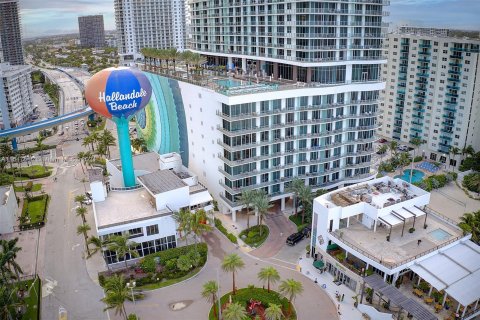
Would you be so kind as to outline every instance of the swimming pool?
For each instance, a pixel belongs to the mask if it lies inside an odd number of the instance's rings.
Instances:
[[[418,182],[422,180],[425,174],[421,171],[419,170],[413,169],[412,183]],[[398,175],[393,178],[399,178],[405,181],[410,182],[410,169],[403,171],[403,175]]]
[[[436,240],[443,241],[447,239],[452,235],[440,228],[438,228],[428,233],[430,236]]]
[[[240,81],[228,79],[223,79],[225,80],[219,80],[217,81],[218,85],[223,86],[229,88],[241,86],[241,82]]]

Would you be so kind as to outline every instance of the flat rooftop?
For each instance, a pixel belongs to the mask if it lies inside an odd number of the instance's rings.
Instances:
[[[133,165],[136,170],[143,170],[152,172],[158,170],[159,170],[159,155],[155,152],[149,152],[145,153],[133,155]],[[114,160],[109,160],[111,164],[113,164],[117,169],[121,171],[121,159],[112,159]]]
[[[167,209],[158,211],[156,210],[154,201],[150,194],[144,189],[140,189],[138,190],[125,192],[117,191],[111,191],[105,201],[95,203],[97,226],[98,230],[105,228],[123,224],[169,215],[173,212]]]
[[[319,201],[324,205],[331,207],[337,206],[346,207],[362,202],[366,202],[379,209],[414,198],[418,196],[427,193],[419,189],[415,190],[410,188],[410,184],[400,179],[392,179],[388,177],[380,179],[376,179],[368,182],[346,187],[328,194],[323,197],[325,201]]]
[[[157,170],[157,171],[144,175],[138,177],[138,179],[150,192],[154,194],[158,194],[166,192],[188,186],[176,173],[171,170]]]
[[[338,229],[333,233],[341,240],[336,241],[341,247],[343,242],[350,244],[371,255],[381,260],[383,265],[392,265],[394,266],[423,253],[433,250],[439,246],[443,246],[457,238],[463,238],[463,232],[445,221],[431,214],[428,214],[426,223],[428,226],[426,230],[423,227],[425,215],[417,218],[415,224],[415,231],[412,233],[408,233],[413,224],[413,217],[406,221],[403,237],[401,236],[403,223],[392,227],[390,241],[385,240],[390,232],[390,227],[385,225],[376,227],[376,232],[364,226],[362,223],[351,217],[349,227]],[[418,245],[418,240],[422,241]]]

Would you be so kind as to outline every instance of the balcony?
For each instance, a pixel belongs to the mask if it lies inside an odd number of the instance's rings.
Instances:
[[[460,87],[455,85],[447,85],[447,88],[453,90],[460,90]]]
[[[415,89],[419,91],[427,91],[427,88],[425,87],[420,87],[416,86]]]
[[[412,126],[411,130],[417,132],[421,133],[422,131],[422,129],[414,128]]]
[[[440,139],[447,140],[451,141],[453,139],[449,136],[446,136],[442,135],[441,137],[440,135]]]
[[[462,67],[463,65],[461,63],[451,62],[448,64],[451,66],[458,67]]]
[[[426,102],[421,100],[414,100],[414,103],[418,104],[423,106],[424,104],[425,106]]]
[[[415,74],[419,77],[423,77],[427,78],[429,77],[429,73],[425,73],[419,72]]]
[[[430,53],[429,51],[419,51],[418,54],[421,55],[428,55],[429,57]]]
[[[457,97],[459,96],[458,93],[446,93],[446,96],[451,97],[459,98]]]
[[[432,47],[431,44],[419,44],[419,48],[431,48]]]
[[[453,134],[453,131],[451,130],[449,130],[442,128],[443,129],[439,130],[445,134]]]
[[[456,78],[451,77],[447,78],[447,80],[453,82],[457,83],[461,81],[461,80],[457,78]]]
[[[423,98],[424,99],[428,97],[423,93],[415,93],[414,96],[419,98]]]
[[[450,58],[453,59],[459,59],[460,60],[464,58],[460,55],[450,55]]]
[[[449,112],[456,112],[456,109],[451,107],[444,107],[443,110]]]
[[[424,119],[424,116],[422,115],[417,115],[415,114],[411,116],[414,118],[423,119]]]
[[[448,119],[455,120],[455,116],[453,115],[449,115],[443,114],[442,117]]]
[[[423,126],[423,123],[419,122],[412,121],[411,123],[412,125]]]
[[[430,59],[423,57],[425,58],[419,58],[418,61],[421,62],[430,63]]]
[[[460,75],[461,73],[461,71],[459,70],[455,70],[449,69],[448,72],[449,74],[453,74]]]
[[[422,65],[418,65],[417,68],[418,69],[423,71],[421,72],[426,72],[422,70],[430,70],[428,69],[431,68],[427,65],[428,66]]]

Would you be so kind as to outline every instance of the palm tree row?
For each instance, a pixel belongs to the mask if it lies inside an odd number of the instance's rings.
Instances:
[[[269,304],[269,307],[265,309],[265,319],[270,320],[280,320],[286,318],[292,314],[291,306],[294,299],[303,292],[303,288],[302,283],[292,279],[286,279],[279,284],[278,290],[287,297],[290,303],[290,307],[286,316],[280,306],[275,304]],[[238,254],[233,253],[224,257],[221,267],[224,272],[232,273],[232,295],[236,295],[235,274],[246,266]],[[217,294],[219,290],[219,284],[215,281],[208,281],[203,285],[203,289],[201,294],[203,298],[213,305],[213,311],[216,319],[218,320],[218,311],[217,306],[219,297]],[[247,314],[244,306],[237,302],[228,305],[223,311],[222,320],[241,320],[247,318]],[[280,281],[280,276],[277,270],[273,267],[269,266],[261,269],[257,276],[261,283],[267,284],[267,290],[269,293],[271,289],[271,285]]]
[[[170,65],[169,63],[171,62],[173,66],[173,72],[176,73],[176,62],[183,61],[186,67],[187,71],[187,76],[189,76],[189,71],[194,70],[196,71],[201,70],[203,75],[203,67],[206,63],[205,58],[201,55],[190,51],[178,52],[176,48],[166,49],[144,48],[141,51],[141,52],[145,58],[145,62],[151,67],[153,66],[162,69],[164,66],[163,62],[165,62],[165,66],[168,72]]]
[[[101,132],[95,131],[83,139],[82,146],[89,148],[92,154],[96,154],[107,157],[110,157],[110,147],[114,146],[116,145],[115,141],[117,141],[110,131],[105,129]]]
[[[257,217],[257,225],[261,225],[263,221],[264,217],[268,211],[268,209],[272,207],[269,203],[268,197],[264,190],[245,190],[240,194],[239,200],[242,205],[247,211],[247,229],[251,228],[250,227],[250,222],[249,220],[251,213],[250,209],[254,209],[253,213],[256,213]],[[262,231],[262,228],[260,228],[260,235]]]

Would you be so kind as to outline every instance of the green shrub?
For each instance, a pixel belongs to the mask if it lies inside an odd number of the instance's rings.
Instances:
[[[104,287],[105,283],[105,276],[101,274],[99,275],[98,276],[99,283],[101,287]]]
[[[419,162],[423,160],[423,157],[421,156],[414,156],[416,157],[412,160],[415,162]]]
[[[234,302],[238,302],[242,305],[246,306],[250,299],[257,300],[261,301],[267,308],[271,304],[275,304],[280,305],[284,308],[288,308],[289,304],[288,299],[280,296],[277,292],[271,291],[269,294],[267,290],[260,288],[247,288],[238,290],[235,296],[232,296]]]
[[[480,174],[480,173],[473,173],[466,175],[463,180],[462,185],[469,190],[473,192],[480,192],[480,188],[479,190],[477,186],[475,186],[474,181]]]
[[[248,232],[247,237],[250,238],[254,238],[257,234],[257,232],[253,230],[252,230]]]
[[[127,320],[138,320],[137,316],[134,314],[129,314],[127,318]]]
[[[177,268],[177,260],[178,259],[174,258],[169,260],[165,263],[165,269],[166,267],[167,271],[175,271]]]
[[[263,225],[259,226],[253,226],[248,229],[243,230],[239,235],[244,241],[247,245],[256,247],[262,244],[268,236],[269,234],[269,230],[267,226]],[[260,234],[260,230],[262,230],[262,234]]]
[[[238,243],[237,238],[236,236],[231,233],[229,233],[223,225],[220,219],[214,218],[215,227],[227,237],[232,243],[236,244]]]
[[[151,272],[155,272],[156,268],[156,264],[154,259],[148,259],[148,255],[147,258],[145,258],[141,259],[140,264],[139,262],[141,270],[146,273]]]
[[[29,192],[32,190],[33,186],[33,182],[31,181],[29,181],[26,185],[24,189]]]

